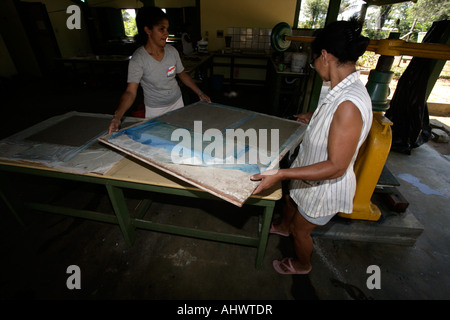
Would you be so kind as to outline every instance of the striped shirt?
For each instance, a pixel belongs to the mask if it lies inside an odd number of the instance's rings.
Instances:
[[[345,101],[350,101],[360,110],[363,122],[363,126],[356,150],[344,175],[338,178],[318,181],[292,180],[290,184],[290,196],[307,215],[314,218],[327,216],[340,212],[351,213],[353,209],[353,200],[356,188],[356,179],[353,168],[359,149],[365,140],[371,127],[373,117],[371,99],[365,87],[359,79],[359,70],[348,76],[331,90],[313,114],[300,147],[299,154],[290,167],[301,167],[328,160],[328,139],[330,127],[335,112],[338,106]]]

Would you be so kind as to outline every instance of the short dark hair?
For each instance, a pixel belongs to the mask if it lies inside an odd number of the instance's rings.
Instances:
[[[163,19],[168,19],[167,15],[161,8],[149,6],[138,9],[136,17],[136,22],[138,33],[135,38],[140,44],[144,45],[147,41],[147,35],[144,29],[146,27],[150,28],[150,30],[154,26],[159,24]]]
[[[349,21],[338,21],[328,24],[324,29],[319,31],[311,46],[312,52],[313,54],[320,55],[323,49],[337,57],[340,63],[356,62],[361,55],[365,52],[370,40],[370,39],[361,35],[362,27],[362,22],[353,16]]]

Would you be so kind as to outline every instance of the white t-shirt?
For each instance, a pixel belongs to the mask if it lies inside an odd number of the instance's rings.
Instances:
[[[161,61],[157,61],[145,50],[144,46],[139,47],[133,54],[128,67],[128,77],[127,82],[138,83],[142,86],[144,94],[144,102],[147,107],[158,108],[170,106],[176,103],[182,95],[181,90],[176,79],[176,75],[180,73],[184,70],[178,51],[174,47],[167,45],[165,49],[164,57]]]

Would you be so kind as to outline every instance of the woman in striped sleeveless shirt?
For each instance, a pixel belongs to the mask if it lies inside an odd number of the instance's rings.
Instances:
[[[297,120],[309,123],[297,157],[290,168],[267,172],[252,176],[251,180],[262,180],[254,193],[258,193],[272,186],[282,180],[290,180],[289,195],[286,195],[280,224],[272,224],[270,232],[284,236],[293,235],[296,258],[288,258],[272,261],[276,271],[283,274],[308,274],[311,269],[310,258],[313,248],[313,243],[310,234],[315,227],[326,224],[337,212],[351,213],[356,186],[356,180],[353,168],[359,149],[368,135],[372,122],[372,104],[366,88],[359,79],[359,74],[355,66],[357,60],[366,50],[369,40],[361,35],[362,24],[356,18],[349,21],[339,21],[330,24],[320,32],[312,44],[312,66],[324,81],[330,82],[330,91],[313,113],[297,115]]]

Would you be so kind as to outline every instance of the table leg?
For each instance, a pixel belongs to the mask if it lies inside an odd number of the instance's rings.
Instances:
[[[142,199],[136,209],[135,218],[140,219],[142,219],[145,215],[150,207],[152,205],[153,201],[152,199]]]
[[[17,211],[2,191],[0,188],[0,198],[2,199],[6,206],[11,212],[15,217],[17,221],[21,226],[25,226]]]
[[[270,226],[273,214],[274,208],[274,203],[273,205],[264,207],[263,217],[262,221],[262,225],[260,235],[259,243],[257,249],[257,251],[256,268],[260,269],[262,266],[262,262],[264,257],[265,251],[267,244],[269,233]]]
[[[25,226],[25,225],[19,214],[20,209],[17,208],[22,208],[22,202],[17,199],[11,195],[11,191],[8,198],[4,190],[10,190],[11,186],[6,186],[6,182],[9,181],[7,175],[2,173],[0,173],[0,181],[5,182],[5,185],[1,184],[0,185],[0,200],[1,198],[8,209],[9,209],[16,219],[19,224],[23,227]]]
[[[133,226],[129,211],[126,204],[125,198],[123,192],[121,188],[115,187],[109,184],[106,184],[106,188],[112,205],[120,227],[123,234],[126,242],[129,247],[134,243],[136,235],[135,231],[135,227]]]

